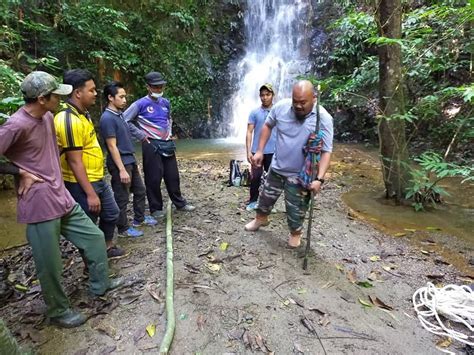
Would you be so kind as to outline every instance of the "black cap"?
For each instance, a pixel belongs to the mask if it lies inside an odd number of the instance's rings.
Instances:
[[[163,85],[167,83],[163,76],[160,72],[149,72],[149,73],[145,75],[145,80],[148,85],[158,86],[159,85]]]

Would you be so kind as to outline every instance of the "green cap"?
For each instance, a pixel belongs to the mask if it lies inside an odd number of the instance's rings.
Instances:
[[[34,71],[27,75],[21,84],[21,90],[25,98],[33,99],[41,96],[45,96],[51,93],[61,95],[67,95],[71,93],[73,88],[71,85],[58,83],[55,78],[51,75],[45,72],[41,71]]]
[[[274,90],[272,84],[268,83],[266,83],[260,87],[259,91],[261,91],[265,89],[272,93],[273,94],[274,94]]]

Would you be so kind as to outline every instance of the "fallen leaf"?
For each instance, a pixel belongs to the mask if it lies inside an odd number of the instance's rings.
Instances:
[[[368,288],[375,287],[370,282],[366,281],[360,281],[356,283],[359,286],[364,288]]]
[[[372,303],[376,306],[383,309],[390,311],[391,311],[394,309],[393,307],[386,304],[377,297],[375,296],[370,296],[369,294],[369,298]]]
[[[380,256],[376,255],[372,256],[369,258],[370,261],[375,262],[380,260]]]
[[[303,352],[301,345],[297,343],[294,343],[294,345],[293,352],[297,354],[304,354],[304,350]]]
[[[120,305],[128,305],[136,301],[137,301],[140,296],[140,294],[126,294],[120,296],[120,302],[119,300]]]
[[[328,325],[330,322],[329,315],[327,314],[325,314],[319,321],[318,323],[322,326],[324,327]]]
[[[327,313],[317,308],[309,308],[309,311],[312,311],[317,313],[321,315],[322,316],[323,316]]]
[[[258,346],[262,352],[266,352],[266,349],[263,338],[261,336],[258,332],[255,337],[255,340]]]
[[[452,343],[452,339],[448,337],[443,339],[442,339],[437,342],[436,345],[437,346],[442,348],[446,348],[450,346]]]
[[[97,330],[107,335],[113,339],[115,338],[117,334],[117,330],[109,324],[105,322],[101,322],[94,328]]]
[[[197,318],[196,322],[197,324],[198,330],[201,331],[204,329],[204,326],[206,322],[204,315],[200,314]]]
[[[393,270],[397,268],[397,266],[393,265],[385,265],[381,267],[383,268],[383,269],[387,271],[389,271]]]
[[[372,271],[371,271],[368,277],[367,276],[368,280],[373,281],[384,281],[381,278],[381,273],[379,271],[375,270],[374,270]]]
[[[427,255],[431,254],[430,253],[429,251],[424,250],[420,250],[422,254]]]
[[[441,228],[437,227],[433,227],[430,226],[426,227],[426,230],[437,231],[441,231]]]
[[[343,273],[344,271],[344,267],[342,266],[343,265],[337,264],[335,265],[338,270]]]
[[[232,340],[238,340],[242,339],[243,336],[246,331],[244,330],[246,329],[235,329],[227,333],[228,338]]]
[[[357,277],[355,268],[354,268],[350,270],[350,271],[346,273],[347,279],[352,283],[356,283],[357,281]]]
[[[406,233],[402,232],[398,232],[400,233],[396,233],[395,232],[394,237],[401,237],[406,236]]]
[[[28,287],[25,286],[20,284],[15,284],[14,287],[17,291],[23,292],[27,292],[28,291]]]
[[[360,303],[364,306],[369,308],[373,306],[372,305],[365,301],[360,298],[358,298],[359,303]]]
[[[146,327],[146,330],[149,336],[152,337],[155,335],[156,330],[156,326],[153,324],[151,324]]]
[[[335,283],[331,281],[328,282],[321,287],[322,289],[326,289],[331,287],[334,286]]]
[[[207,262],[206,266],[209,270],[213,272],[217,272],[220,271],[221,267],[221,265],[220,264],[208,263]]]
[[[145,288],[147,288],[146,289],[152,297],[155,300],[160,303],[164,302],[164,300],[162,296],[161,296],[159,292],[157,292],[154,288],[158,286],[153,287],[152,284],[147,284]]]
[[[305,308],[304,301],[302,299],[295,295],[291,294],[288,298],[292,304],[295,304],[303,308]]]
[[[416,233],[417,229],[408,228],[404,228],[405,231],[414,233],[415,231]]]
[[[219,247],[221,249],[219,250],[226,251],[229,245],[227,242],[222,242]]]
[[[304,288],[298,288],[297,291],[298,294],[304,294],[308,291]]]

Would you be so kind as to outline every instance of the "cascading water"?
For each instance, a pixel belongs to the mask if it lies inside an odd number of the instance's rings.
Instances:
[[[275,100],[291,96],[291,87],[297,76],[307,74],[311,68],[309,61],[309,24],[312,15],[311,6],[311,0],[246,0],[247,2],[244,20],[246,45],[245,54],[235,65],[234,69],[230,71],[234,81],[238,83],[236,91],[232,97],[226,110],[231,118],[231,135],[243,143],[250,111],[260,105],[258,89],[265,83],[270,83],[274,86],[276,93]]]

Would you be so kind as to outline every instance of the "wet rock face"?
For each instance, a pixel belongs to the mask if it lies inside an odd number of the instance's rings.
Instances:
[[[317,77],[323,77],[328,71],[330,67],[330,56],[332,49],[332,45],[331,36],[333,35],[327,28],[336,19],[341,15],[335,3],[327,0],[311,0],[312,4],[313,18],[311,25],[310,58],[313,64],[313,70]]]
[[[235,90],[238,83],[230,81],[229,64],[242,56],[244,52],[244,48],[243,13],[245,10],[245,1],[226,0],[221,2],[216,12],[222,19],[226,26],[219,29],[215,36],[215,43],[214,50],[227,60],[216,70],[213,76],[213,89],[209,109],[210,119],[205,120],[204,117],[193,129],[194,137],[209,138],[223,137],[227,135],[226,119],[222,115],[222,108],[229,99]]]

